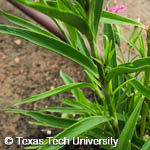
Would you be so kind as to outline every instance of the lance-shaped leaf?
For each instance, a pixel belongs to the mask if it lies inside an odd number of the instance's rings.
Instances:
[[[18,110],[19,109],[8,109],[6,110],[5,111],[5,112],[14,113],[21,114],[29,117],[39,122],[43,122],[42,123],[47,125],[48,126],[58,128],[63,128],[61,129],[67,128],[71,125],[77,122],[76,120],[68,119],[61,118],[48,114],[41,113],[36,111]]]
[[[87,113],[87,111],[83,109],[79,108],[67,107],[46,107],[48,108],[44,108],[39,111],[46,112],[57,112],[61,113],[74,114],[75,113],[76,114],[80,114]]]
[[[92,116],[94,117],[89,117],[82,120],[74,124],[60,133],[56,136],[55,135],[55,139],[63,139],[65,137],[68,139],[72,140],[73,137],[76,137],[91,129],[95,128],[96,126],[101,124],[110,120],[107,116]],[[38,149],[41,150],[55,150],[59,149],[64,145],[49,145],[49,143],[45,143],[45,145]]]
[[[150,100],[150,89],[144,86],[141,82],[136,79],[134,79],[132,80],[130,80],[129,84],[133,87],[144,96],[149,100]],[[132,77],[130,75],[126,75],[127,80],[128,79],[132,79]]]
[[[86,56],[69,45],[61,41],[50,37],[42,34],[27,30],[20,28],[3,25],[0,25],[0,32],[3,33],[16,36],[22,38],[31,42],[37,45],[42,47],[59,54],[68,58],[74,61],[79,64],[85,68],[90,70],[91,71],[95,74],[97,71],[97,69],[93,62]]]
[[[28,29],[33,31],[36,32],[47,35],[48,36],[58,38],[56,37],[52,34],[46,30],[45,30],[42,28],[30,22],[23,19],[10,14],[6,13],[2,10],[0,10],[0,12],[4,17],[5,15],[5,17],[8,21],[20,26],[21,26]]]
[[[39,148],[39,146],[27,146],[29,147],[24,147],[25,150],[27,149],[32,150],[33,149],[34,150]]]
[[[89,57],[91,57],[90,54],[89,49],[88,51],[87,45],[86,45],[84,40],[82,36],[81,36],[79,32],[78,31],[77,40],[78,47],[80,51],[80,52]]]
[[[81,89],[75,89],[71,90],[72,92],[72,93],[77,100],[82,103],[87,104],[88,102],[88,101],[85,96]],[[72,78],[68,76],[68,75],[61,71],[60,74],[60,75],[66,84],[73,83],[75,83]]]
[[[71,90],[76,88],[87,87],[92,88],[92,84],[88,83],[69,83],[71,84],[64,85],[49,91],[43,92],[45,93],[38,94],[34,96],[27,98],[15,104],[16,105],[25,104],[23,103],[28,103],[40,100],[54,95],[62,93],[66,91]]]
[[[116,24],[129,25],[138,26],[144,28],[146,27],[144,25],[140,23],[125,17],[121,16],[117,14],[105,11],[102,12],[102,18],[101,16],[100,22],[105,23],[112,24]]]
[[[103,4],[104,0],[94,0],[92,3],[92,5],[90,9],[90,17],[91,21],[90,19],[90,25],[94,33],[95,37],[97,36],[99,25],[100,19],[101,17]]]
[[[29,1],[20,0],[16,0],[16,1],[21,3],[25,5],[35,9],[45,14],[50,17],[58,19],[62,21],[71,25],[76,28],[82,33],[86,35],[89,40],[93,39],[93,36],[91,30],[89,26],[84,19],[83,19],[78,15],[75,14],[70,11],[70,13],[67,9],[67,11],[53,7],[44,5],[44,4],[37,3]]]
[[[145,143],[142,147],[141,150],[148,150],[150,147],[150,139],[146,142]]]
[[[120,137],[119,138],[119,142],[116,150],[128,150],[129,148],[129,142],[132,138],[133,134],[134,133],[138,118],[141,108],[143,101],[141,98],[138,103],[130,116],[124,127],[122,132],[121,133]]]
[[[96,110],[92,108],[90,104],[92,103],[84,104],[83,104],[78,101],[77,101],[70,99],[65,99],[60,101],[65,104],[66,104],[75,108],[79,108],[84,110],[89,114],[97,115],[96,114]]]
[[[148,57],[146,58],[144,58],[138,59],[132,62],[123,64],[111,69],[107,75],[107,78],[106,76],[107,81],[111,80],[113,77],[117,76],[117,75],[130,73],[143,71],[148,68],[150,68],[150,58]]]
[[[103,33],[108,39],[109,43],[111,43],[111,46],[108,54],[107,52],[106,49],[107,45],[106,40],[107,39],[103,38],[103,42],[104,48],[105,49],[104,52],[104,56],[105,54],[106,52],[107,54],[105,55],[108,55],[108,57],[111,57],[110,63],[109,65],[113,68],[117,66],[116,52],[115,43],[115,37],[112,25],[110,24],[104,23],[103,29]],[[112,79],[112,88],[113,90],[117,88],[118,86],[118,76],[114,76]],[[115,94],[116,100],[117,100],[119,96],[119,93],[117,93]],[[111,55],[113,56],[110,56]]]

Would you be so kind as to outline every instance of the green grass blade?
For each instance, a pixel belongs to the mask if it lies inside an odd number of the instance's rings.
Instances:
[[[104,23],[113,24],[129,25],[138,26],[142,28],[146,28],[144,27],[146,26],[140,23],[125,17],[121,16],[117,14],[105,11],[104,12],[103,10],[102,15],[100,22]]]
[[[5,112],[11,113],[15,113],[24,115],[29,117],[39,122],[41,122],[48,125],[48,126],[58,128],[63,128],[61,129],[67,128],[71,125],[77,122],[76,120],[68,119],[61,118],[53,116],[53,115],[41,113],[36,111],[19,110],[17,110],[19,109],[6,109]]]
[[[111,66],[113,68],[117,66],[117,59],[116,54],[115,41],[115,37],[112,25],[110,24],[108,24],[104,23],[103,30],[103,34],[108,38],[110,46],[110,49],[108,54],[111,59],[109,59],[110,63],[109,66]],[[112,81],[112,90],[115,90],[118,86],[119,82],[118,84],[118,76],[113,76]],[[105,38],[103,38],[104,49],[106,50],[107,46],[106,43],[107,45],[106,41],[107,42]],[[115,94],[115,101],[113,102],[117,103],[116,102],[119,98],[119,92]],[[113,54],[112,55],[112,56],[109,55]]]
[[[65,24],[66,28],[69,34],[70,39],[72,43],[72,46],[75,48],[77,48],[77,30],[73,27],[69,25],[66,23]]]
[[[92,114],[96,115],[97,112],[95,111],[96,110],[90,107],[90,103],[87,105],[81,103],[77,101],[70,99],[63,99],[65,100],[61,100],[61,102],[68,105],[73,107],[78,108],[85,110],[88,114]]]
[[[63,139],[65,136],[66,138],[71,140],[74,137],[76,137],[82,134],[87,131],[89,131],[89,130],[94,128],[99,125],[110,120],[108,117],[104,116],[96,116],[92,117],[89,117],[82,120],[74,124],[60,133],[56,136],[55,135],[55,139]],[[47,142],[45,145],[38,149],[41,150],[55,150],[59,149],[64,145],[59,145],[55,146],[53,145],[49,145]]]
[[[146,69],[150,68],[150,58],[148,57],[146,58],[144,58],[138,59],[132,62],[123,64],[111,69],[108,73],[107,78],[106,76],[107,81],[111,80],[112,78],[118,75],[123,74],[131,73],[136,72],[140,72],[145,70]]]
[[[37,45],[52,51],[70,59],[83,66],[84,68],[89,69],[95,74],[97,71],[97,69],[93,62],[86,56],[69,45],[56,39],[52,38],[51,38],[48,36],[31,31],[15,27],[8,26],[2,25],[0,25],[0,33],[3,33],[13,35],[22,38],[31,42]]]
[[[71,44],[71,41],[68,36],[66,32],[65,31],[65,30],[61,21],[57,19],[53,19],[53,20],[61,32],[65,38],[66,39],[66,43]]]
[[[139,37],[139,42],[141,49],[141,53],[144,58],[146,55],[146,50],[144,41],[142,33]]]
[[[145,143],[140,150],[148,150],[150,147],[150,139],[146,142]]]
[[[108,38],[109,43],[113,42],[112,43],[111,48],[111,52],[114,48],[115,50],[115,39],[113,30],[112,25],[108,24],[104,24],[103,29],[103,33],[104,37],[103,35],[103,41],[104,49],[108,48],[107,47],[107,42],[105,36]],[[112,57],[110,66],[112,67],[116,67],[117,63],[116,58],[116,51],[115,51]]]
[[[0,12],[8,21],[20,26],[21,26],[28,29],[33,31],[36,32],[43,34],[48,36],[58,38],[52,34],[46,30],[45,30],[42,28],[38,26],[33,24],[30,22],[23,19],[10,14],[6,13],[2,10],[0,10]]]
[[[100,87],[102,86],[100,82],[91,74],[87,71],[85,69],[85,72],[87,76],[91,83],[93,83],[94,86],[95,84]]]
[[[39,111],[44,112],[57,112],[61,113],[74,114],[81,114],[86,113],[88,112],[84,110],[79,108],[65,107],[46,107],[48,108],[44,108]]]
[[[143,50],[139,48],[135,45],[135,42],[127,39],[127,38],[120,34],[117,34],[125,41],[138,52],[141,56],[141,57],[145,57],[145,52],[143,52]],[[137,37],[137,39],[138,39],[138,38]],[[130,49],[131,51],[131,48]]]
[[[87,87],[91,88],[92,87],[91,85],[93,84],[85,83],[69,83],[71,84],[61,86],[52,90],[44,92],[45,93],[38,94],[34,96],[27,98],[15,104],[14,106],[26,103],[28,103],[40,100],[54,95],[58,94],[74,89],[74,88]]]
[[[135,79],[132,80],[128,83],[133,87],[140,93],[144,96],[149,100],[150,100],[150,89],[146,87],[139,81]],[[128,75],[126,75],[127,80],[128,79],[131,79],[132,77]]]
[[[25,150],[27,149],[32,150],[33,149],[34,150],[39,148],[39,146],[27,146],[29,147],[24,147]]]
[[[112,96],[113,95],[118,91],[125,85],[129,82],[135,79],[136,78],[132,78],[124,82],[120,85],[119,84],[118,88],[117,88],[112,92]]]
[[[102,12],[102,11],[104,0],[94,0],[93,3],[93,7],[92,5],[91,11],[92,15],[91,13],[91,19],[93,19],[89,22],[91,22],[91,27],[93,30],[95,37],[97,37],[98,30],[99,28],[99,24]]]
[[[71,89],[72,93],[77,100],[79,100],[79,102],[86,104],[88,103],[88,101],[85,96],[81,89],[76,89],[78,88],[72,90]],[[73,83],[74,83],[73,79],[63,72],[61,70],[60,75],[63,79],[66,84]]]
[[[122,132],[121,133],[120,137],[119,138],[119,142],[116,150],[128,150],[129,142],[131,140],[134,133],[138,118],[142,105],[143,101],[141,98],[138,103],[130,116],[124,127]]]
[[[80,50],[80,52],[89,57],[90,57],[90,54],[88,49],[85,43],[83,38],[82,37],[78,31],[77,41],[79,50]]]

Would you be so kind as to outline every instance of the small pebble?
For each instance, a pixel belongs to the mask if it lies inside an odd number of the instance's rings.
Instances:
[[[18,57],[16,57],[15,60],[16,63],[20,63],[18,62],[20,61]]]
[[[55,87],[53,86],[51,86],[50,89],[51,90],[55,89]]]
[[[18,45],[22,44],[21,43],[21,40],[17,39],[19,40],[15,40],[14,43]]]
[[[41,129],[41,133],[42,132],[46,135],[51,135],[52,133],[52,131],[47,129]]]

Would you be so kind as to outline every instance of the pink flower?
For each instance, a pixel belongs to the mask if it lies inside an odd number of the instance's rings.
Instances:
[[[116,13],[125,12],[127,9],[128,8],[123,5],[119,5],[121,6],[117,5],[113,7],[111,7],[113,6],[109,7],[108,11],[114,13]]]

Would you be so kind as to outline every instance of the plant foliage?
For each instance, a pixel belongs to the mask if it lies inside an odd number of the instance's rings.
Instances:
[[[116,150],[148,150],[150,147],[149,133],[150,135],[150,91],[149,87],[150,83],[150,28],[147,29],[147,51],[142,35],[142,31],[137,29],[145,29],[144,25],[131,19],[104,10],[104,0],[48,0],[35,1],[29,0],[15,0],[24,5],[32,8],[46,15],[55,21],[56,24],[66,39],[66,43],[48,31],[30,22],[23,19],[7,13],[2,10],[0,12],[7,20],[19,26],[20,27],[11,26],[0,24],[0,33],[3,33],[19,37],[39,46],[63,56],[79,64],[83,69],[89,80],[89,83],[77,83],[69,76],[60,70],[60,75],[64,81],[65,85],[56,88],[37,95],[32,96],[21,101],[14,105],[14,106],[37,101],[58,94],[68,91],[72,92],[73,98],[71,98],[60,100],[60,103],[66,104],[66,107],[50,107],[52,106],[35,111],[28,110],[10,109],[5,110],[5,112],[12,113],[21,114],[31,118],[36,122],[32,124],[63,129],[60,133],[55,136],[54,139],[61,139],[65,137],[71,140],[74,138],[81,137],[93,139],[101,139],[111,137],[119,140]],[[64,145],[49,145],[47,140],[45,140],[43,145],[27,147],[25,149],[52,150],[60,149]],[[119,24],[124,25],[129,25],[133,26],[133,30],[129,39],[124,37],[120,31]],[[128,60],[127,62],[122,51],[121,38],[129,44]],[[103,40],[104,56],[103,60],[99,55],[99,51],[101,53],[102,45],[100,45],[101,49],[99,49],[98,36],[99,30],[101,30]],[[92,101],[85,96],[81,88],[85,88],[86,87],[91,89],[95,95]],[[138,58],[136,56],[131,59],[131,48],[135,49],[138,53]],[[111,145],[104,146],[106,145],[99,145],[99,147],[107,150],[113,149],[115,148]],[[67,114],[67,118],[57,117],[52,112]],[[122,58],[117,59],[117,44],[120,50]],[[103,29],[99,29],[99,24],[103,24]],[[87,46],[86,41],[87,40],[90,47]],[[72,118],[68,117],[71,113]],[[52,114],[44,113],[48,112]],[[146,56],[146,51],[148,52]]]

